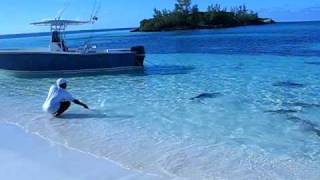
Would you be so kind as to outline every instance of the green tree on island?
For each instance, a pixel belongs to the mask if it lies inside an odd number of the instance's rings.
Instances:
[[[177,0],[177,3],[175,5],[175,12],[179,12],[183,14],[189,14],[189,13],[191,9],[191,2],[192,4],[191,0]]]
[[[140,26],[139,31],[162,31],[177,30],[190,29],[213,28],[234,27],[238,26],[251,25],[256,25],[273,23],[274,21],[270,19],[264,19],[260,18],[256,12],[250,10],[244,5],[233,7],[229,10],[227,8],[223,8],[218,4],[208,6],[207,11],[203,12],[200,11],[197,5],[192,5],[192,0],[176,0],[175,7],[173,11],[165,9],[163,10],[154,9],[154,15],[152,19],[146,19],[140,22]]]

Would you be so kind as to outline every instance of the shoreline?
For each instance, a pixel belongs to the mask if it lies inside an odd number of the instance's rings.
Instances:
[[[241,27],[254,26],[270,25],[278,23],[270,19],[273,22],[265,22],[248,24],[238,25],[212,25],[194,26],[178,26],[166,28],[162,28],[161,30],[154,30],[156,31],[151,30],[141,31],[140,28],[136,28],[131,30],[130,32],[147,32],[145,33],[152,32],[169,32],[180,31],[197,30],[203,30],[220,29],[225,29]]]
[[[69,148],[63,146],[55,143],[49,142],[42,138],[34,134],[29,133],[16,125],[0,122],[0,139],[1,143],[0,150],[0,159],[2,162],[0,166],[0,178],[9,180],[20,179],[28,180],[43,179],[51,180],[62,179],[73,179],[77,180],[86,179],[102,180],[109,179],[125,179],[132,180],[136,179],[143,180],[161,180],[165,178],[159,176],[126,169],[111,161],[106,159],[97,157],[92,155]]]

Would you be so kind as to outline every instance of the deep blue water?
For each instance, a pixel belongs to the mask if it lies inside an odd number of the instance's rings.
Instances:
[[[320,40],[319,31],[320,33],[320,22],[309,22],[305,23],[285,23],[263,26],[251,26],[235,28],[211,30],[185,31],[158,33],[139,33],[115,35],[106,36],[103,34],[92,39],[94,42],[103,47],[114,47],[114,46],[122,48],[139,44],[145,45],[148,53],[158,54],[179,53],[202,53],[225,54],[263,55],[301,56],[319,56],[320,54],[319,44]]]
[[[75,96],[87,102],[94,111],[90,112],[74,106],[62,119],[54,120],[40,110],[49,86],[55,82],[55,78],[23,79],[8,76],[0,72],[0,99],[4,108],[0,109],[1,116],[0,122],[16,123],[35,133],[45,137],[52,141],[116,161],[126,167],[162,175],[168,178],[209,179],[320,179],[320,78],[320,22],[307,22],[305,23],[284,23],[262,26],[253,26],[225,29],[152,33],[130,33],[126,31],[99,32],[68,35],[68,46],[80,45],[89,40],[100,48],[126,48],[136,45],[145,45],[147,52],[146,65],[143,72],[134,72],[123,74],[110,74],[101,76],[75,77],[68,77],[70,90]],[[47,47],[50,36],[28,38],[0,39],[0,48]]]
[[[144,45],[148,53],[155,54],[182,53],[201,53],[224,54],[262,55],[300,56],[320,56],[320,38],[319,34],[320,30],[320,22],[300,22],[298,23],[281,23],[263,26],[250,26],[226,29],[206,30],[185,31],[150,33],[132,33],[125,31],[111,32],[86,33],[74,35],[69,35],[69,43],[71,46],[78,45],[88,40],[92,41],[101,48],[125,48],[139,44]],[[30,46],[29,41],[36,42],[30,45],[36,47],[41,46],[46,47],[48,43],[49,37],[40,37],[36,39],[30,40],[30,38],[23,39],[21,38],[18,43],[15,39],[11,40],[0,40],[0,48],[19,47],[23,47]]]

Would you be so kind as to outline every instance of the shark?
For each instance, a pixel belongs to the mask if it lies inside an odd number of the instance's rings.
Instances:
[[[272,113],[281,114],[296,113],[301,112],[297,110],[285,109],[280,109],[278,110],[269,110],[264,112],[268,113]]]
[[[320,65],[320,62],[316,61],[312,62],[305,62],[305,64],[314,65]]]
[[[310,121],[303,119],[300,118],[295,116],[287,116],[287,119],[293,122],[298,123],[306,130],[308,130],[314,133],[318,136],[320,137],[320,129],[318,125]]]
[[[202,93],[194,97],[190,98],[190,100],[201,100],[211,98],[211,99],[213,98],[217,98],[223,95],[220,93]]]
[[[280,87],[295,88],[301,88],[306,86],[303,84],[298,83],[289,81],[280,81],[282,82],[277,82],[273,84],[273,86]]]
[[[284,105],[289,106],[299,106],[305,108],[320,108],[320,104],[311,103],[297,102],[294,102],[290,103],[284,103]]]

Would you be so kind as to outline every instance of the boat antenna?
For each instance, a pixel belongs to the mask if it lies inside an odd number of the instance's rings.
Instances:
[[[94,5],[90,16],[90,20],[93,25],[98,19],[97,15],[101,7],[101,3],[99,0],[97,3],[97,0],[94,0]]]
[[[97,0],[94,0],[93,8],[91,12],[90,18],[91,20],[95,12],[97,4]]]
[[[62,15],[64,14],[65,10],[69,7],[70,3],[71,2],[65,2],[64,7],[58,11],[58,12],[55,18],[56,20],[60,20]]]
[[[97,15],[99,12],[101,8],[101,2],[96,0],[94,0],[94,5],[90,16],[90,20],[91,24],[94,24],[97,20],[98,22],[98,18]],[[87,46],[92,41],[93,37],[93,32],[91,32],[89,36],[85,42],[84,41],[84,46]],[[93,30],[93,26],[91,26],[91,30]]]

